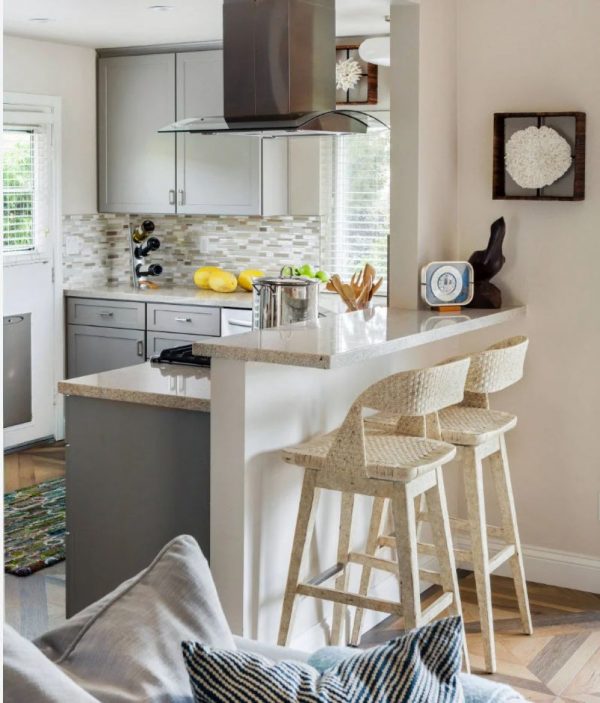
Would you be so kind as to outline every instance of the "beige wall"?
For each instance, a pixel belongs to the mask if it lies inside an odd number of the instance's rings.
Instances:
[[[63,210],[65,214],[96,213],[96,134],[95,53],[92,49],[6,36],[4,43],[4,91],[57,96],[62,97],[62,138]]]
[[[498,406],[516,411],[520,423],[509,441],[523,542],[530,545],[600,556],[600,523],[599,519],[600,459],[597,436],[600,431],[600,319],[597,297],[600,250],[600,2],[588,0],[459,0],[458,29],[458,196],[459,248],[462,258],[485,245],[491,221],[503,214],[508,226],[505,250],[507,264],[497,279],[508,301],[522,301],[528,305],[528,317],[520,329],[532,338],[525,381],[496,400]],[[588,113],[586,201],[579,203],[493,201],[491,197],[492,149],[492,114],[503,111],[554,111],[579,109]]]
[[[392,9],[391,35],[392,39],[391,113],[392,123],[392,190],[390,256],[390,300],[392,305],[413,308],[420,305],[418,282],[420,267],[431,260],[454,258],[456,251],[457,199],[456,106],[456,0],[421,0],[420,5],[401,0]]]

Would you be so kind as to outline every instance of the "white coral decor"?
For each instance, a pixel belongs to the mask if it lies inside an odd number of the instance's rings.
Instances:
[[[568,171],[572,163],[571,147],[567,141],[555,130],[546,126],[538,127],[532,126],[514,133],[507,142],[505,152],[505,161],[506,169],[512,178],[520,187],[536,189],[551,185]]]
[[[336,85],[337,89],[346,91],[355,87],[362,75],[362,70],[360,64],[353,59],[347,58],[349,59],[337,61],[336,68]]]

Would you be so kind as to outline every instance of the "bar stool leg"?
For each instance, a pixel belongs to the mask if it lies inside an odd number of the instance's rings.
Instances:
[[[344,569],[335,580],[335,590],[347,591],[348,585],[348,575],[347,560],[350,544],[354,502],[354,493],[342,493],[341,499],[341,503],[337,559],[338,563],[345,563]],[[331,645],[341,645],[340,638],[347,608],[344,604],[334,603],[331,633]]]
[[[315,520],[316,510],[320,494],[320,489],[316,487],[316,481],[317,471],[309,469],[305,470],[298,514],[291,554],[288,576],[283,602],[278,641],[279,646],[286,646],[288,642],[289,632],[293,614],[300,572],[308,554]]]
[[[373,501],[371,517],[365,551],[367,555],[375,555],[377,550],[379,536],[382,532],[382,520],[386,498],[375,497]],[[364,614],[364,608],[357,608],[355,612],[354,621],[350,641],[351,645],[358,645],[360,637]],[[372,569],[363,565],[358,593],[362,596],[367,596],[371,579]]]
[[[510,561],[523,630],[524,633],[530,635],[533,631],[523,563],[522,552],[518,528],[508,460],[506,448],[505,438],[503,435],[500,439],[500,447],[499,451],[490,456],[490,464],[499,504],[504,535],[507,543],[515,545],[515,554],[511,557]]]
[[[488,673],[494,673],[496,669],[496,663],[493,614],[492,608],[486,516],[484,497],[484,491],[481,459],[473,448],[465,448],[463,453],[464,467],[465,491],[470,527],[472,555],[484,651],[485,668]]]
[[[397,549],[397,564],[401,588],[401,599],[403,610],[405,629],[414,629],[420,624],[421,612],[419,572],[417,546],[415,504],[414,496],[408,485],[404,483],[397,483],[391,499],[393,520]]]
[[[462,611],[450,525],[446,498],[442,467],[436,469],[437,484],[426,493],[427,497],[428,512],[434,536],[443,591],[452,592],[454,597],[453,602],[449,609],[450,614],[462,617]],[[470,674],[470,665],[465,631],[463,621],[463,662],[466,672]]]

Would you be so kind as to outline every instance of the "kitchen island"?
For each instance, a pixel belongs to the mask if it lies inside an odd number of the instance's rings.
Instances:
[[[520,319],[526,314],[523,306],[498,310],[464,310],[458,315],[378,307],[363,311],[325,317],[316,322],[252,332],[223,339],[204,340],[193,345],[195,353],[211,357],[211,567],[228,621],[235,633],[271,642],[276,640],[302,480],[302,469],[282,462],[281,449],[338,427],[355,398],[370,384],[390,374],[412,368],[428,366],[464,350],[459,344],[467,333],[475,333],[469,348],[474,350],[485,346],[477,337],[482,330]],[[340,497],[326,494],[320,501],[317,518],[317,531],[311,551],[311,572],[317,574],[334,565]],[[327,637],[328,605],[305,598],[298,606],[292,645],[307,649],[324,644]],[[370,499],[360,497],[356,504],[353,540],[356,546],[363,546],[370,514]],[[383,597],[398,595],[395,578],[385,577],[374,583],[374,594]],[[377,622],[376,614],[369,614],[368,625]],[[351,588],[356,575],[351,573]]]
[[[193,535],[209,557],[210,503],[210,370],[201,368],[152,364],[148,363],[64,381],[59,384],[59,391],[65,395],[66,432],[67,554],[67,616],[71,616],[147,566],[165,543],[182,532]]]

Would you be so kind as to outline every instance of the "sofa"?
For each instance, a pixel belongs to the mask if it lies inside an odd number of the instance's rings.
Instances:
[[[77,614],[60,627],[30,643],[6,624],[4,630],[4,702],[12,703],[190,703],[194,701],[180,646],[183,640],[195,640],[212,647],[229,650],[239,649],[264,656],[273,661],[290,660],[308,662],[309,653],[257,642],[233,636],[223,613],[207,562],[194,538],[181,535],[167,544],[147,568],[103,598]],[[479,677],[463,677],[466,703],[522,701],[522,697],[507,686],[499,686]]]

